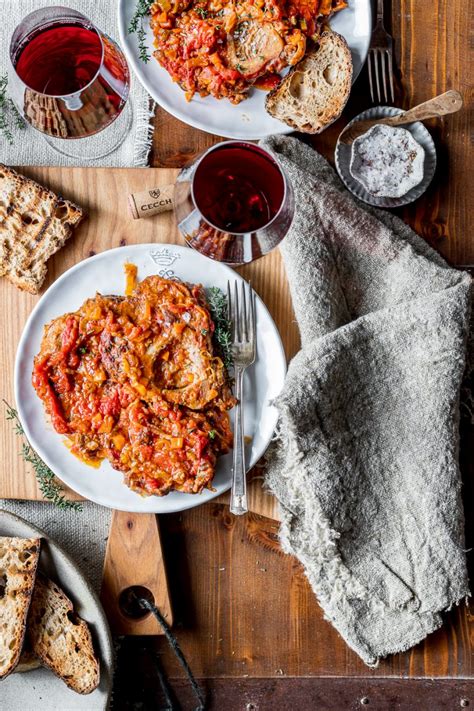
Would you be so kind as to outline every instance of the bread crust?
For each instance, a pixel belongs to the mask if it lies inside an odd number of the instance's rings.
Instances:
[[[32,180],[21,175],[0,163],[0,276],[4,276],[19,288],[33,294],[38,293],[45,279],[47,270],[46,261],[63,246],[83,217],[83,211],[80,207],[49,190]]]
[[[4,678],[14,670],[20,658],[26,629],[27,618],[32,598],[40,552],[41,539],[37,538],[26,539],[14,537],[0,537],[0,679]]]
[[[268,113],[296,130],[312,134],[320,133],[339,117],[349,97],[352,83],[353,66],[350,50],[344,38],[328,28],[323,32],[316,45],[282,80],[278,86],[267,94],[265,105]],[[326,68],[326,61],[322,62],[325,54],[332,51],[338,64],[342,64],[343,76],[337,75],[337,92],[333,90],[324,75]],[[292,87],[298,75],[302,75],[301,86],[311,82],[311,92],[314,96],[314,101],[308,101],[306,89],[304,98],[298,99],[292,92]],[[327,94],[323,97],[322,88]],[[300,119],[294,118],[297,112]]]
[[[41,663],[59,677],[73,690],[80,694],[89,694],[98,686],[100,679],[99,663],[94,651],[91,634],[87,623],[75,613],[73,604],[57,584],[38,573],[27,622],[27,632],[28,642],[32,652],[40,659]]]

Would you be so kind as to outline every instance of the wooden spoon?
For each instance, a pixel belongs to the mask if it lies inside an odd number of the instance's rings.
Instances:
[[[359,121],[347,127],[342,133],[339,140],[343,143],[349,145],[357,138],[369,130],[373,126],[381,124],[391,126],[398,126],[414,122],[438,117],[459,111],[463,105],[463,100],[461,95],[458,91],[450,90],[442,94],[414,107],[409,110],[395,116],[378,119],[365,120]]]

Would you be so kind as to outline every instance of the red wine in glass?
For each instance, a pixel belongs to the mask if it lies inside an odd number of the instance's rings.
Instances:
[[[285,182],[279,166],[267,153],[257,146],[235,142],[217,147],[202,158],[195,172],[193,183],[193,193],[196,206],[207,222],[221,230],[233,233],[251,233],[263,228],[275,217],[283,202],[285,190]]]
[[[16,71],[23,82],[36,92],[60,97],[75,93],[87,86],[99,71],[102,59],[102,42],[95,31],[77,24],[71,25],[57,24],[40,31],[26,42],[16,61]]]
[[[182,170],[176,182],[174,200],[176,217],[179,229],[190,246],[210,258],[236,265],[253,261],[275,248],[287,234],[294,216],[294,201],[292,188],[282,168],[272,155],[257,145],[241,141],[228,141],[212,147]]]
[[[13,97],[21,114],[35,128],[55,138],[81,138],[93,135],[105,128],[119,116],[128,97],[130,78],[128,66],[121,50],[108,36],[101,32],[84,16],[69,8],[51,7],[36,11],[27,16],[14,32],[10,48],[10,55],[13,71],[12,79]]]

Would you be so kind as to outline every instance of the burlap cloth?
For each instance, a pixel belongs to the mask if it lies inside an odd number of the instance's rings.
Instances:
[[[350,196],[326,161],[310,148],[293,138],[274,137],[261,144],[277,156],[293,183],[297,208],[293,226],[281,246],[303,347],[290,364],[285,386],[276,403],[280,414],[278,439],[270,450],[266,482],[279,501],[282,514],[281,539],[284,549],[298,557],[325,613],[351,648],[369,665],[388,654],[408,649],[442,624],[441,613],[469,594],[464,545],[464,521],[458,460],[460,386],[465,366],[471,283],[469,275],[453,269],[402,221],[386,212],[366,208]]]

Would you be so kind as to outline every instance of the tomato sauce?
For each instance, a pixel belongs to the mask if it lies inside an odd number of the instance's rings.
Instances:
[[[98,465],[104,459],[108,459],[113,467],[123,472],[125,481],[132,489],[144,495],[163,495],[172,490],[196,493],[211,485],[218,456],[228,451],[232,442],[228,411],[234,404],[223,363],[213,353],[211,335],[214,329],[202,287],[190,286],[152,276],[137,285],[135,272],[128,269],[127,297],[106,297],[99,295],[85,302],[79,310],[56,319],[46,327],[40,352],[35,358],[32,382],[56,431],[67,436],[70,451],[88,464]]]

